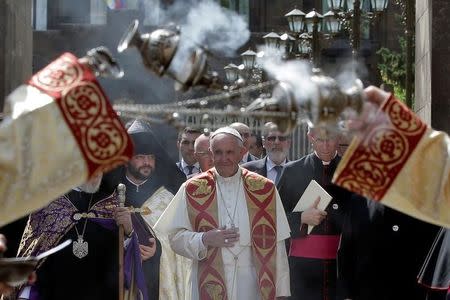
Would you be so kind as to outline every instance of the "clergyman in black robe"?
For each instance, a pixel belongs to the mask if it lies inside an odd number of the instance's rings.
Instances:
[[[342,286],[337,278],[336,260],[338,245],[343,223],[350,206],[350,193],[332,184],[331,179],[336,167],[340,160],[336,152],[337,142],[335,136],[322,136],[311,130],[308,135],[315,151],[298,160],[286,164],[277,187],[286,213],[291,230],[291,238],[289,246],[289,262],[292,299],[311,300],[328,300],[341,299],[342,291]],[[292,212],[295,206],[309,184],[313,179],[325,189],[333,197],[325,211],[312,207],[302,212]],[[308,235],[307,231],[308,225],[316,225]]]
[[[434,225],[429,224],[392,209],[376,201],[354,195],[351,212],[347,216],[342,233],[341,243],[338,253],[338,266],[339,276],[346,287],[345,299],[362,300],[396,300],[400,299],[417,300],[426,300],[426,289],[417,283],[417,276],[439,228]]]
[[[157,207],[152,207],[152,201],[150,198],[156,194],[163,195],[166,201],[170,201],[174,197],[170,193],[174,194],[185,180],[185,175],[177,168],[175,163],[170,158],[159,143],[156,137],[147,123],[141,120],[137,120],[132,123],[128,129],[128,133],[132,139],[134,144],[134,154],[127,166],[119,168],[107,175],[107,181],[113,186],[120,182],[126,185],[126,200],[125,205],[140,209],[151,207],[153,211],[132,214],[132,218],[133,224],[138,236],[141,246],[149,247],[156,243],[156,252],[154,256],[143,262],[143,266],[147,288],[149,292],[149,299],[158,299],[162,296],[160,293],[161,289],[160,282],[161,274],[164,274],[164,270],[161,270],[161,259],[163,247],[157,234],[153,231],[152,227],[156,221],[158,214],[163,213],[160,211],[160,205],[165,206],[161,203],[158,203]],[[152,235],[152,242],[142,236],[146,236],[144,233]],[[164,280],[171,280],[169,277]]]
[[[39,263],[37,269],[37,280],[33,285],[24,287],[18,292],[19,299],[42,300],[79,300],[118,299],[119,291],[118,273],[119,269],[118,228],[115,223],[124,225],[125,235],[129,238],[123,243],[126,248],[124,257],[125,265],[129,266],[126,256],[135,258],[129,263],[134,263],[134,278],[142,278],[142,270],[140,266],[140,256],[137,247],[137,237],[133,235],[133,229],[129,212],[117,207],[119,203],[116,194],[97,189],[100,184],[101,177],[97,177],[77,188],[58,198],[42,209],[30,215],[20,246],[18,256],[35,256],[69,239],[73,241],[72,245],[49,257]],[[142,279],[138,287],[144,298],[148,298]]]

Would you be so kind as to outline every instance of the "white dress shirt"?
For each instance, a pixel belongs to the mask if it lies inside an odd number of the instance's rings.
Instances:
[[[192,175],[190,173],[189,175],[189,171],[188,167],[189,165],[185,162],[183,158],[182,157],[180,164],[180,168],[186,176]],[[200,169],[199,163],[197,161],[193,166],[192,174],[196,174],[201,172]]]

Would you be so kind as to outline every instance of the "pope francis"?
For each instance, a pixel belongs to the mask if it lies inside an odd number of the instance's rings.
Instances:
[[[242,139],[237,131],[228,127],[217,129],[211,136],[210,147],[215,167],[190,179],[184,183],[157,223],[155,229],[167,232],[171,246],[175,252],[193,260],[193,268],[191,278],[191,299],[272,299],[290,296],[289,271],[284,241],[290,236],[289,226],[277,191],[273,182],[259,175],[240,168],[238,164],[245,152]]]

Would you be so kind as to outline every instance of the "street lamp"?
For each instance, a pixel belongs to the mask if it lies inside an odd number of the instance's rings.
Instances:
[[[385,10],[387,7],[389,0],[328,0],[328,4],[337,19],[349,30],[350,34],[350,38],[353,50],[353,54],[356,56],[359,50],[360,46],[360,34],[361,18],[364,17],[371,19],[375,16],[375,17]],[[362,12],[363,8],[369,6],[365,3],[370,4],[371,11],[366,13],[362,16]],[[351,27],[347,26],[351,21]],[[327,25],[331,25],[329,21]]]
[[[286,57],[288,57],[290,53],[292,53],[296,39],[287,33],[285,33],[280,36],[279,45],[280,43],[280,47],[286,53]]]
[[[306,15],[305,13],[298,9],[293,9],[293,10],[286,14],[285,15],[286,19],[287,18],[290,30],[291,31],[296,33],[300,33],[303,31],[304,27],[304,19]]]
[[[335,34],[339,32],[341,28],[341,24],[340,22],[333,11],[330,11],[323,15],[324,19],[325,26],[330,33]]]
[[[305,16],[308,33],[312,33],[312,44],[313,62],[315,66],[319,66],[320,64],[320,50],[319,33],[321,30],[321,25],[323,17],[322,15],[317,12],[313,9],[314,10],[310,12]]]
[[[263,37],[266,47],[272,49],[276,49],[280,46],[279,45],[280,36],[276,33],[272,31],[264,36]]]
[[[356,10],[360,10],[364,7],[363,6],[365,0],[346,0],[347,8],[348,11],[355,11],[355,7],[358,9]]]
[[[230,83],[233,83],[238,79],[239,75],[239,67],[236,65],[232,63],[231,63],[224,67],[225,74],[227,79]]]
[[[314,8],[313,11],[309,12],[305,17],[307,30],[309,33],[313,33],[315,29],[314,27],[317,26],[317,32],[320,32],[322,28],[322,24],[323,16],[317,12],[316,12]]]
[[[256,57],[257,53],[249,49],[248,50],[242,53],[241,55],[243,63],[246,69],[253,69],[255,65]]]
[[[371,0],[371,7],[374,12],[380,12],[384,11],[387,7],[388,3],[388,0]]]
[[[328,0],[328,5],[330,9],[334,11],[341,10],[343,9],[344,1],[345,0]]]

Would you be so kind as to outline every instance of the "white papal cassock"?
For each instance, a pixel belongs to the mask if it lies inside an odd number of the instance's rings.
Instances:
[[[256,270],[253,261],[251,246],[250,226],[248,212],[242,179],[242,171],[240,167],[238,172],[231,177],[226,178],[219,175],[217,171],[213,170],[216,180],[219,222],[220,226],[225,226],[229,227],[233,224],[239,228],[240,237],[238,242],[233,247],[221,249],[224,267],[225,280],[229,299],[246,299],[250,300],[261,299],[258,286]],[[183,184],[174,198],[160,218],[155,227],[159,231],[163,231],[168,234],[172,248],[177,253],[194,260],[190,281],[191,285],[191,299],[199,299],[197,272],[197,262],[205,258],[207,248],[203,245],[201,232],[194,232],[189,218],[186,199],[185,184]],[[276,222],[277,230],[276,282],[276,296],[290,296],[289,270],[284,240],[290,237],[290,231],[286,216],[279,196],[276,190],[276,202],[277,218]],[[238,257],[235,263],[234,256]]]

